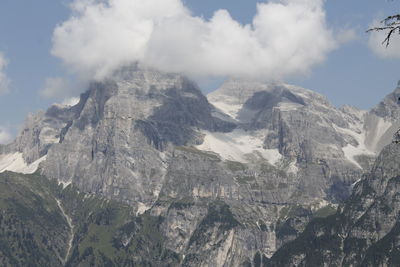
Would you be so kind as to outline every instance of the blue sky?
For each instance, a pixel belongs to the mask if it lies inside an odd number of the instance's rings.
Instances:
[[[39,94],[45,85],[46,79],[50,77],[67,77],[71,80],[75,78],[59,58],[52,56],[50,52],[53,46],[52,37],[55,27],[68,19],[70,15],[70,10],[68,6],[71,2],[66,0],[1,0],[0,5],[0,50],[5,56],[9,63],[4,71],[10,80],[9,93],[0,95],[0,127],[6,127],[14,134],[29,112],[34,112],[40,109],[45,109],[52,103],[60,100],[52,98],[48,99]],[[327,54],[323,62],[312,67],[310,74],[287,78],[289,82],[317,91],[327,96],[332,103],[338,106],[348,104],[367,109],[378,103],[383,97],[395,88],[400,77],[400,59],[393,57],[382,58],[372,52],[368,44],[369,35],[365,31],[373,20],[399,11],[399,1],[371,0],[327,0],[324,6],[326,12],[328,27],[338,30],[343,29],[350,29],[358,36],[352,40],[340,45],[337,49]],[[256,4],[260,1],[248,0],[184,0],[185,5],[191,10],[193,15],[210,19],[217,9],[227,9],[232,18],[243,24],[251,23],[256,11]],[[209,91],[216,86],[221,79],[217,79],[216,82],[204,82],[200,83],[205,91]],[[85,90],[80,87],[76,92]]]

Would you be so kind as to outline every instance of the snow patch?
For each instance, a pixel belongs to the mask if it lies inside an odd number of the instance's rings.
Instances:
[[[342,148],[342,152],[343,151],[345,156],[348,160],[349,161],[358,167],[358,168],[363,169],[362,167],[355,159],[356,156],[364,154],[372,155],[376,155],[374,153],[368,150],[364,147],[361,145],[360,145],[356,147],[350,144]]]
[[[369,147],[374,151],[376,151],[378,149],[378,145],[381,139],[386,132],[392,127],[393,123],[384,119],[380,117],[378,117],[378,120],[375,127],[374,126],[373,136],[370,136],[369,141]]]
[[[376,153],[375,152],[368,149],[365,142],[366,138],[366,133],[360,125],[354,129],[350,129],[342,128],[334,124],[333,125],[333,126],[337,132],[347,135],[351,136],[357,141],[358,145],[354,146],[350,144],[348,144],[344,147],[342,147],[342,150],[347,160],[352,163],[356,166],[361,169],[363,169],[361,165],[355,160],[355,157],[359,155],[376,155]]]
[[[197,149],[205,151],[211,151],[218,154],[226,160],[231,160],[246,163],[250,161],[248,154],[256,154],[267,160],[274,165],[283,158],[277,149],[263,149],[263,138],[256,133],[252,133],[239,129],[229,133],[225,133],[202,131],[205,136],[203,144],[196,146]]]
[[[45,155],[41,158],[30,164],[27,164],[23,158],[23,154],[18,152],[15,153],[0,155],[0,173],[4,173],[2,172],[8,171],[25,174],[33,174],[38,168],[41,162],[42,162],[47,159]]]
[[[52,106],[54,106],[60,109],[63,109],[72,107],[78,104],[80,100],[80,98],[78,97],[73,97],[69,98],[63,99],[61,103],[53,103]]]
[[[233,123],[238,122],[235,119],[221,111],[222,110],[216,109],[211,113],[212,117],[219,119],[223,121],[231,122]]]
[[[230,116],[231,118],[236,119],[237,116],[239,112],[243,105],[235,104],[231,104],[223,102],[211,102],[214,106],[222,112]]]
[[[351,185],[351,189],[355,188],[353,187],[355,186],[360,182],[362,181],[362,178],[359,179]]]
[[[295,110],[301,107],[303,107],[303,105],[297,103],[287,102],[283,102],[279,103],[277,107],[280,111],[284,112],[291,111]]]
[[[61,184],[63,188],[64,189],[68,187],[70,184],[71,186],[72,181],[64,182],[65,181],[60,181],[59,184]]]
[[[80,98],[78,97],[72,97],[70,98],[64,99],[62,103],[61,104],[61,105],[66,106],[74,106],[78,104],[80,100]]]
[[[148,206],[141,202],[138,202],[138,209],[136,213],[136,216],[144,214],[145,212],[151,208],[151,206]]]

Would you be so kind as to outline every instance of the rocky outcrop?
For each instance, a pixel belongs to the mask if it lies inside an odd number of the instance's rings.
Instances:
[[[238,124],[238,128],[242,128],[252,136],[262,139],[264,148],[278,151],[282,158],[292,163],[292,168],[297,170],[296,178],[301,192],[308,191],[307,195],[313,195],[317,198],[329,200],[334,202],[342,200],[348,196],[350,191],[346,189],[359,178],[364,170],[369,168],[369,158],[375,158],[375,152],[367,149],[364,141],[366,133],[364,129],[364,120],[367,112],[356,109],[348,106],[338,109],[333,106],[322,96],[316,93],[305,89],[283,84],[262,84],[258,83],[232,80],[228,82],[219,89],[208,96],[209,100],[218,108],[231,116]],[[231,107],[237,107],[234,112]]]
[[[398,119],[400,114],[399,107],[400,87],[397,87],[392,93],[385,97],[383,101],[382,101],[367,114],[364,127],[367,131],[366,140],[365,140],[367,147],[378,152],[384,147],[390,143],[392,139],[393,134],[400,128],[400,123]]]
[[[80,104],[82,108],[78,116],[68,124],[61,142],[52,146],[48,153],[48,159],[43,166],[43,172],[46,176],[54,178],[64,182],[72,182],[86,192],[98,193],[111,198],[127,202],[137,207],[141,205],[150,206],[157,200],[159,192],[163,184],[168,165],[169,146],[175,146],[195,144],[202,141],[197,129],[217,130],[224,131],[232,129],[235,125],[211,117],[211,107],[196,85],[179,75],[168,75],[153,71],[138,71],[118,73],[114,79],[92,84],[88,92],[81,96]]]
[[[271,262],[266,266],[394,266],[398,265],[399,253],[398,241],[399,235],[399,221],[400,201],[399,197],[400,187],[400,163],[399,159],[400,147],[396,142],[385,147],[377,159],[370,173],[366,175],[360,182],[355,185],[352,196],[341,206],[336,214],[325,219],[314,221],[308,225],[304,233],[296,240],[284,246],[272,257]]]

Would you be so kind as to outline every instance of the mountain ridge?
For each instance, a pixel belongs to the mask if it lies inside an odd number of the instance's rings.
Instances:
[[[335,108],[322,96],[311,91],[288,85],[269,85],[234,81],[233,86],[249,89],[238,101],[228,97],[224,106],[211,104],[224,100],[224,91],[230,92],[231,81],[206,98],[195,84],[177,74],[166,74],[151,70],[123,70],[120,74],[101,82],[94,83],[75,106],[52,106],[49,110],[30,117],[14,143],[0,148],[0,173],[6,170],[35,172],[38,167],[41,174],[66,186],[71,184],[83,193],[92,194],[130,205],[136,217],[147,214],[163,219],[161,232],[166,239],[165,247],[178,255],[186,255],[182,266],[237,266],[253,260],[254,256],[271,257],[279,247],[296,238],[310,220],[318,214],[331,214],[341,201],[348,198],[354,185],[371,166],[376,154],[365,146],[365,117],[374,116],[368,123],[387,121],[388,129],[395,128],[391,119],[349,107]],[[370,144],[377,144],[384,134],[373,132]],[[394,114],[398,108],[389,101],[381,105]],[[225,217],[209,218],[217,211],[223,211]],[[238,116],[223,107],[234,105]],[[25,164],[15,166],[7,163],[21,162]]]

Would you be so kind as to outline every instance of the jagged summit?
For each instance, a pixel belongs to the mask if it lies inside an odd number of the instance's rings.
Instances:
[[[226,82],[218,89],[207,96],[208,100],[215,106],[227,114],[236,119],[240,110],[246,103],[251,108],[257,108],[255,105],[263,106],[276,107],[283,109],[294,109],[303,105],[309,105],[312,103],[317,103],[324,106],[332,106],[324,96],[310,90],[295,86],[283,83],[266,83],[231,79]]]
[[[257,136],[262,139],[263,147],[269,149],[277,149],[280,154],[293,159],[296,154],[296,161],[316,161],[327,158],[328,160],[344,158],[357,167],[362,168],[354,157],[362,154],[373,155],[374,151],[366,149],[363,139],[365,134],[363,128],[365,112],[354,108],[346,107],[339,109],[330,104],[324,96],[306,89],[286,84],[273,84],[232,80],[226,83],[219,89],[208,95],[208,99],[217,109],[228,114],[238,123],[239,127],[247,131],[260,132],[264,134],[249,133],[250,136]]]

